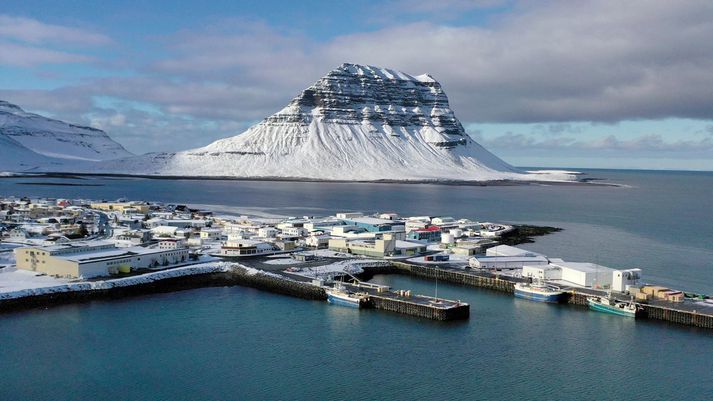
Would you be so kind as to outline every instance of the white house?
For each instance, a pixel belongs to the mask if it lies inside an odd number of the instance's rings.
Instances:
[[[269,227],[263,227],[259,229],[257,233],[258,237],[265,238],[275,238],[278,232],[277,228],[267,226]]]

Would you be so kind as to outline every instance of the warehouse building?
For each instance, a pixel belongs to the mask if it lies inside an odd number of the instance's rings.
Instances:
[[[610,289],[614,291],[625,292],[629,290],[629,288],[637,286],[641,277],[641,269],[615,269],[591,263],[571,262],[566,262],[560,259],[551,259],[549,265],[527,265],[523,267],[522,276],[555,281],[561,284],[582,287]]]
[[[120,273],[127,273],[132,270],[147,268],[155,268],[185,262],[188,258],[188,249],[153,249],[140,247],[118,248],[111,242],[75,242],[46,247],[31,247],[14,249],[18,269],[28,270],[64,278],[80,278],[84,279]]]
[[[405,232],[405,223],[401,221],[397,221],[370,217],[354,217],[352,218],[343,219],[344,223],[348,225],[353,225],[365,229],[369,232],[379,232],[396,231]]]
[[[477,256],[469,259],[469,266],[473,268],[483,269],[506,270],[523,269],[523,267],[527,265],[532,266],[543,265],[547,265],[549,262],[547,258],[543,256],[531,254],[526,254],[521,256]]]
[[[331,238],[328,243],[329,249],[334,251],[380,258],[398,256],[416,256],[426,252],[427,248],[426,244],[420,242],[412,241],[398,240],[392,233],[385,233],[380,238],[372,239],[361,239]]]
[[[148,204],[136,202],[105,202],[101,203],[93,203],[89,206],[93,209],[101,210],[106,211],[113,211],[123,213],[129,212],[145,214],[148,213],[150,208]]]

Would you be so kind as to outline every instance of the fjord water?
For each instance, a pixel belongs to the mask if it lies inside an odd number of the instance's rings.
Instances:
[[[240,287],[202,289],[72,305],[0,315],[0,399],[413,399],[692,399],[713,399],[713,336],[712,332],[646,321],[635,321],[569,307],[536,304],[487,291],[438,283],[439,296],[471,302],[471,318],[465,322],[439,323],[376,311],[358,311],[294,299]],[[677,288],[713,294],[713,173],[615,171],[599,170],[588,173],[627,187],[577,186],[532,186],[502,187],[122,179],[95,178],[83,180],[13,178],[0,180],[0,195],[146,199],[166,202],[211,205],[230,213],[242,210],[288,215],[323,215],[340,210],[395,211],[405,214],[449,215],[477,219],[554,225],[566,229],[525,246],[553,257],[625,267],[642,267],[645,280]],[[435,283],[403,276],[378,276],[373,280],[422,293],[433,293]],[[96,186],[25,185],[51,182],[100,185]]]

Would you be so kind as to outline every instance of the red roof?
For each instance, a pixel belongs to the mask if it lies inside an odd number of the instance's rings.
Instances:
[[[430,227],[415,230],[415,231],[420,232],[426,232],[441,231],[440,227],[436,226],[428,226]]]

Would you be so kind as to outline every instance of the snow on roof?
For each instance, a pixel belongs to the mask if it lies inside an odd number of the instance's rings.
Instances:
[[[543,256],[539,255],[534,255],[525,255],[503,256],[478,256],[474,257],[479,261],[488,262],[504,262],[502,263],[511,262],[545,262],[545,263],[549,260]]]
[[[424,247],[427,245],[423,243],[416,241],[396,240],[395,245],[396,248],[401,249],[412,249]]]
[[[562,268],[567,268],[578,271],[590,273],[607,272],[613,271],[614,269],[604,266],[593,263],[585,262],[564,262],[551,263],[552,265],[561,267]]]
[[[68,249],[73,248],[79,249],[80,248],[87,248],[89,249],[101,246],[106,246],[113,245],[113,243],[108,241],[78,241],[76,242],[71,242],[54,245],[49,246],[45,247],[38,247],[41,249],[49,252]]]
[[[400,224],[398,223],[404,224],[393,220],[386,219],[382,219],[370,217],[356,217],[354,218],[343,219],[347,221],[364,224],[378,225],[382,225],[384,224],[389,225]]]
[[[515,247],[507,245],[499,245],[486,249],[486,255],[491,256],[516,256],[533,255],[537,255],[542,256],[541,254],[520,248]]]
[[[155,248],[133,247],[127,248],[119,248],[98,250],[91,252],[86,252],[74,254],[60,255],[56,255],[57,258],[78,263],[85,263],[103,260],[107,260],[138,255],[147,255],[168,252],[167,250]],[[170,250],[170,252],[174,252],[176,250]]]

